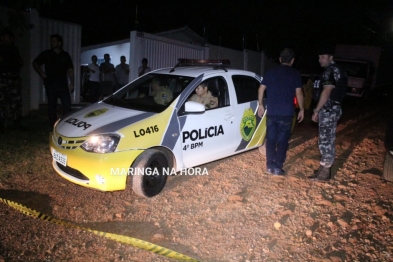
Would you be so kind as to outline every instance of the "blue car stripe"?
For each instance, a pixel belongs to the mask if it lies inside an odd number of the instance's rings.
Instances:
[[[129,125],[150,117],[157,113],[152,113],[148,112],[150,113],[145,113],[135,116],[120,120],[109,124],[98,128],[94,130],[87,134],[87,136],[95,134],[99,134],[111,132],[114,132]]]
[[[180,135],[179,123],[178,123],[176,110],[174,110],[171,117],[166,131],[163,138],[162,145],[165,146],[170,149],[173,150]]]

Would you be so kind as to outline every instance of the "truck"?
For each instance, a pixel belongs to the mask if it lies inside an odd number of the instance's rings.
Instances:
[[[377,74],[382,50],[381,47],[375,46],[351,45],[338,44],[335,49],[334,60],[348,75],[347,94],[349,96],[363,98],[367,98],[370,92],[375,89],[377,80]]]

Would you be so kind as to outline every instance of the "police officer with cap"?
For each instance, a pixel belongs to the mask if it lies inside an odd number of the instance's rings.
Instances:
[[[341,103],[346,93],[347,79],[346,72],[341,69],[333,60],[334,48],[330,47],[326,47],[319,50],[319,63],[324,70],[319,81],[315,81],[315,87],[318,87],[319,95],[318,102],[313,112],[312,119],[313,121],[318,123],[319,127],[319,135],[318,144],[321,155],[320,166],[317,170],[315,170],[313,175],[307,178],[316,181],[328,181],[331,177],[331,170],[335,157],[335,149],[336,131],[337,123],[342,114]]]

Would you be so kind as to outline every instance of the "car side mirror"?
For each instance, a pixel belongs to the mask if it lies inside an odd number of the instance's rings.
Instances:
[[[193,101],[187,101],[185,104],[185,112],[188,113],[201,113],[205,112],[205,106],[203,104]]]

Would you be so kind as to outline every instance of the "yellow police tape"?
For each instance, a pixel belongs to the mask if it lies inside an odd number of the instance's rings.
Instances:
[[[177,260],[197,262],[199,261],[192,258],[176,252],[172,250],[138,239],[122,235],[114,234],[106,232],[99,231],[88,228],[83,227],[58,219],[49,216],[42,213],[29,208],[20,204],[6,199],[0,198],[0,201],[13,208],[29,216],[53,223],[73,228],[76,228],[91,232],[97,235],[122,243],[134,246],[148,251],[168,257]]]

